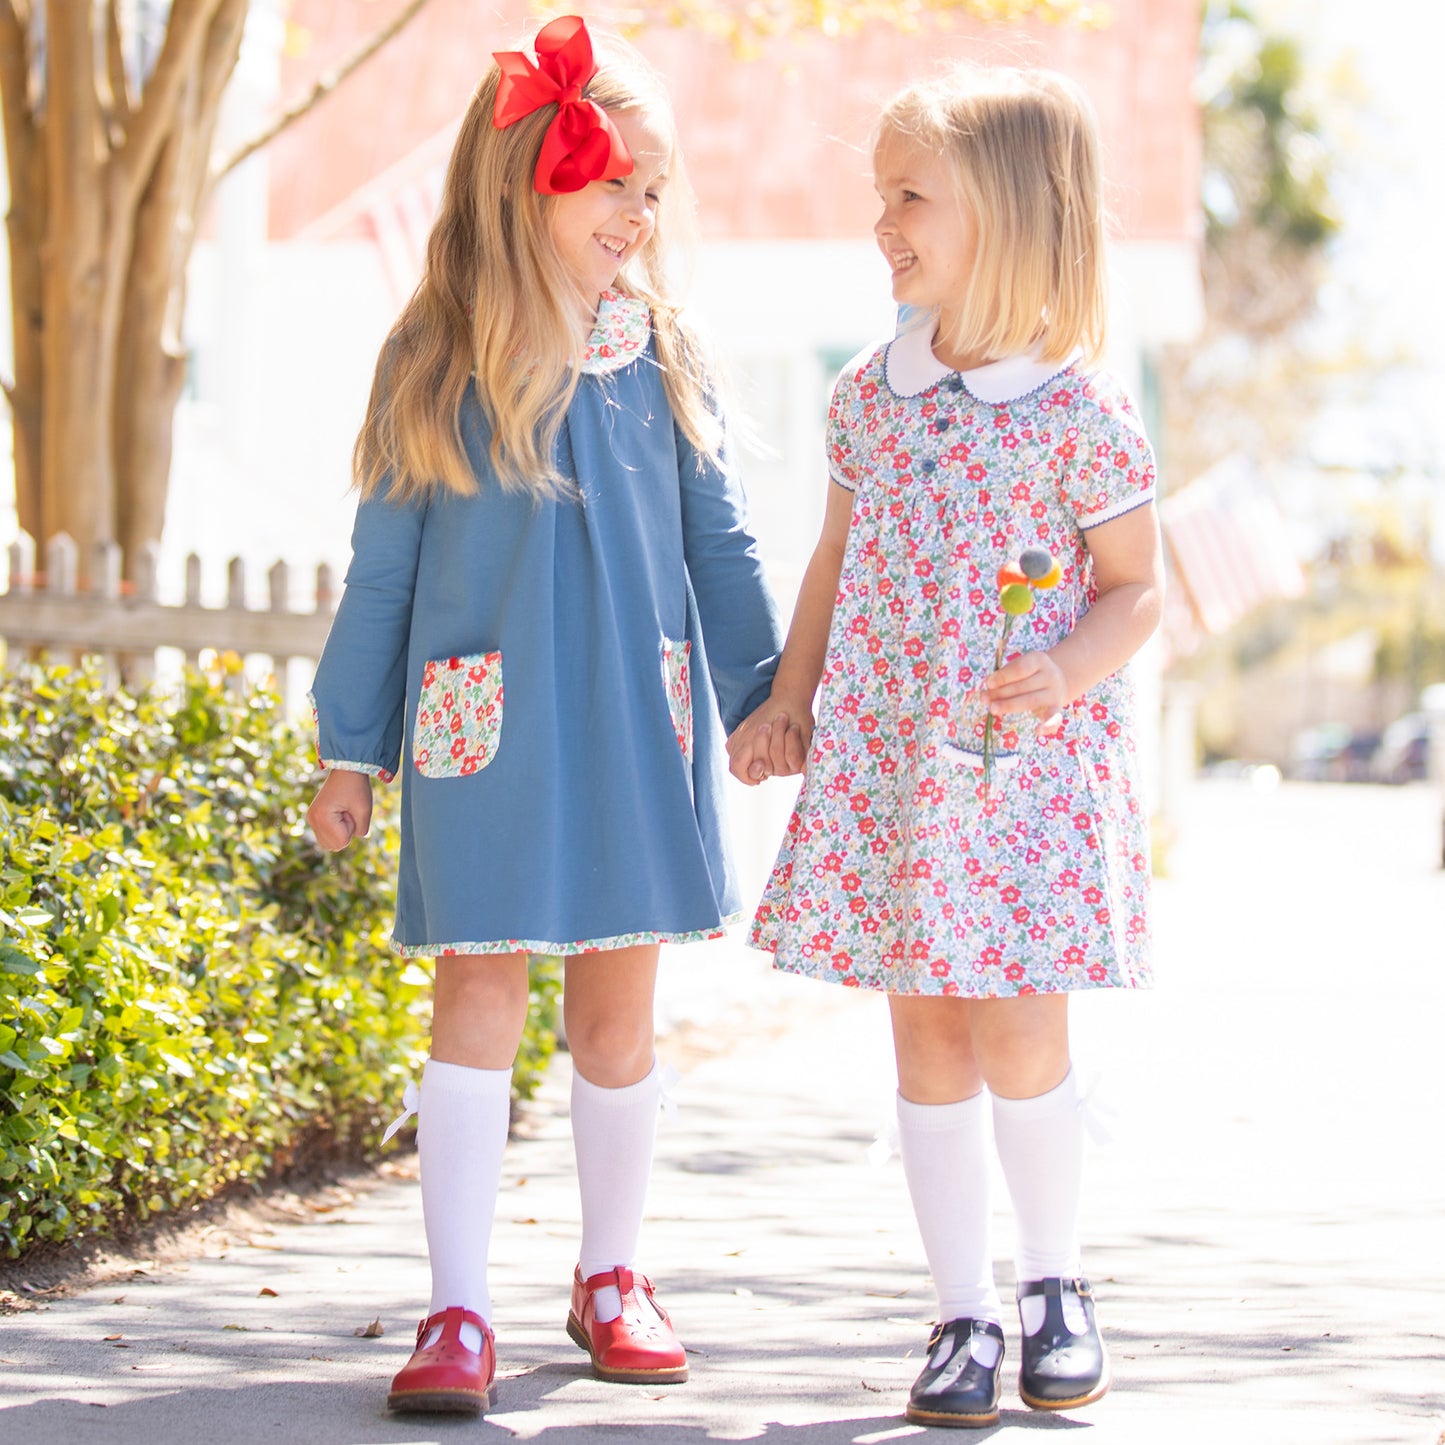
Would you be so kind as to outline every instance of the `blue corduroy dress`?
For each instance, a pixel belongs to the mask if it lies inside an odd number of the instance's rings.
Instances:
[[[608,292],[558,444],[555,463],[581,496],[541,502],[498,486],[488,460],[489,427],[474,391],[462,403],[461,436],[480,485],[471,497],[447,492],[410,505],[373,496],[358,505],[347,585],[313,682],[318,752],[323,765],[402,779],[401,851],[393,945],[403,954],[562,952],[715,936],[741,904],[727,854],[722,806],[726,734],[766,697],[781,649],[781,633],[735,472],[698,454],[671,419],[643,302]]]

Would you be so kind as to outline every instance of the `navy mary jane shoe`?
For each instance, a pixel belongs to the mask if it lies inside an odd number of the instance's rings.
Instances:
[[[905,1417],[911,1424],[980,1429],[998,1423],[1004,1341],[1001,1327],[991,1321],[962,1318],[936,1325],[928,1341],[927,1362],[911,1390]],[[992,1366],[984,1366],[974,1355],[971,1346],[974,1339],[988,1339],[997,1343],[997,1356]],[[980,1351],[987,1359],[989,1350]]]
[[[1110,1382],[1107,1355],[1095,1321],[1093,1297],[1087,1279],[1050,1278],[1020,1283],[1017,1297],[1045,1296],[1044,1324],[1036,1334],[1022,1336],[1019,1392],[1024,1403],[1035,1410],[1056,1411],[1080,1407],[1096,1401],[1107,1392]],[[1075,1334],[1065,1324],[1062,1299],[1068,1293],[1078,1298],[1086,1323],[1085,1332]]]

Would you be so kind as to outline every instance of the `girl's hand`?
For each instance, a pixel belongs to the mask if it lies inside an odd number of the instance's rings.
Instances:
[[[984,682],[991,714],[1030,713],[1039,721],[1041,734],[1053,732],[1062,724],[1062,710],[1071,700],[1063,671],[1047,652],[1027,652],[1014,657]]]
[[[727,741],[730,772],[741,782],[753,786],[773,775],[793,775],[803,771],[813,728],[813,718],[807,702],[791,701],[777,694],[771,696],[735,729]]]
[[[326,851],[338,851],[344,849],[354,837],[365,837],[368,833],[372,810],[372,787],[370,775],[338,768],[331,768],[307,811],[307,819],[319,847]]]

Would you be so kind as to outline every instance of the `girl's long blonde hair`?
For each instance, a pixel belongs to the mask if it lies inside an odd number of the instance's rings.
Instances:
[[[1062,361],[1079,348],[1090,363],[1104,350],[1107,321],[1106,225],[1096,120],[1088,100],[1076,85],[1057,73],[1043,70],[962,66],[944,76],[907,87],[886,106],[874,132],[874,151],[899,140],[943,157],[951,170],[960,204],[972,215],[978,236],[975,263],[953,335],[942,338],[959,352],[995,359],[1035,351],[1044,361]]]
[[[462,445],[459,411],[472,378],[491,429],[490,459],[500,486],[544,497],[568,494],[573,485],[552,466],[553,447],[579,379],[578,361],[588,339],[578,286],[567,271],[551,238],[550,211],[555,199],[534,190],[533,172],[546,128],[557,111],[551,104],[501,130],[492,121],[499,71],[494,62],[471,99],[448,164],[439,213],[428,240],[423,278],[392,328],[376,367],[366,416],[354,449],[354,476],[364,498],[383,488],[393,501],[419,499],[439,490],[472,495],[479,484]],[[669,297],[664,261],[671,234],[691,220],[692,200],[678,157],[670,105],[659,79],[630,45],[598,37],[600,69],[582,93],[611,113],[641,110],[675,138],[653,236],[622,270],[616,288],[646,301],[652,308],[656,352],[673,418],[701,454],[717,457],[722,428],[709,402],[710,385],[700,344]]]

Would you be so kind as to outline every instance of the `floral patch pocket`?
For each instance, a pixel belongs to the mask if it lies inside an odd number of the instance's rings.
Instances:
[[[471,775],[488,765],[497,751],[503,719],[503,682],[502,655],[500,651],[426,661],[424,667],[412,743],[413,760],[418,771],[428,779]]]
[[[949,720],[945,735],[938,744],[941,751],[958,763],[971,767],[980,773],[989,772],[1011,772],[1021,763],[1019,732],[1016,727],[987,712],[987,696],[981,688],[965,693],[958,716]],[[993,733],[985,750],[986,729]]]
[[[693,725],[690,680],[690,641],[677,642],[664,637],[662,645],[662,674],[669,708],[678,744],[685,760],[691,764],[693,757]]]

